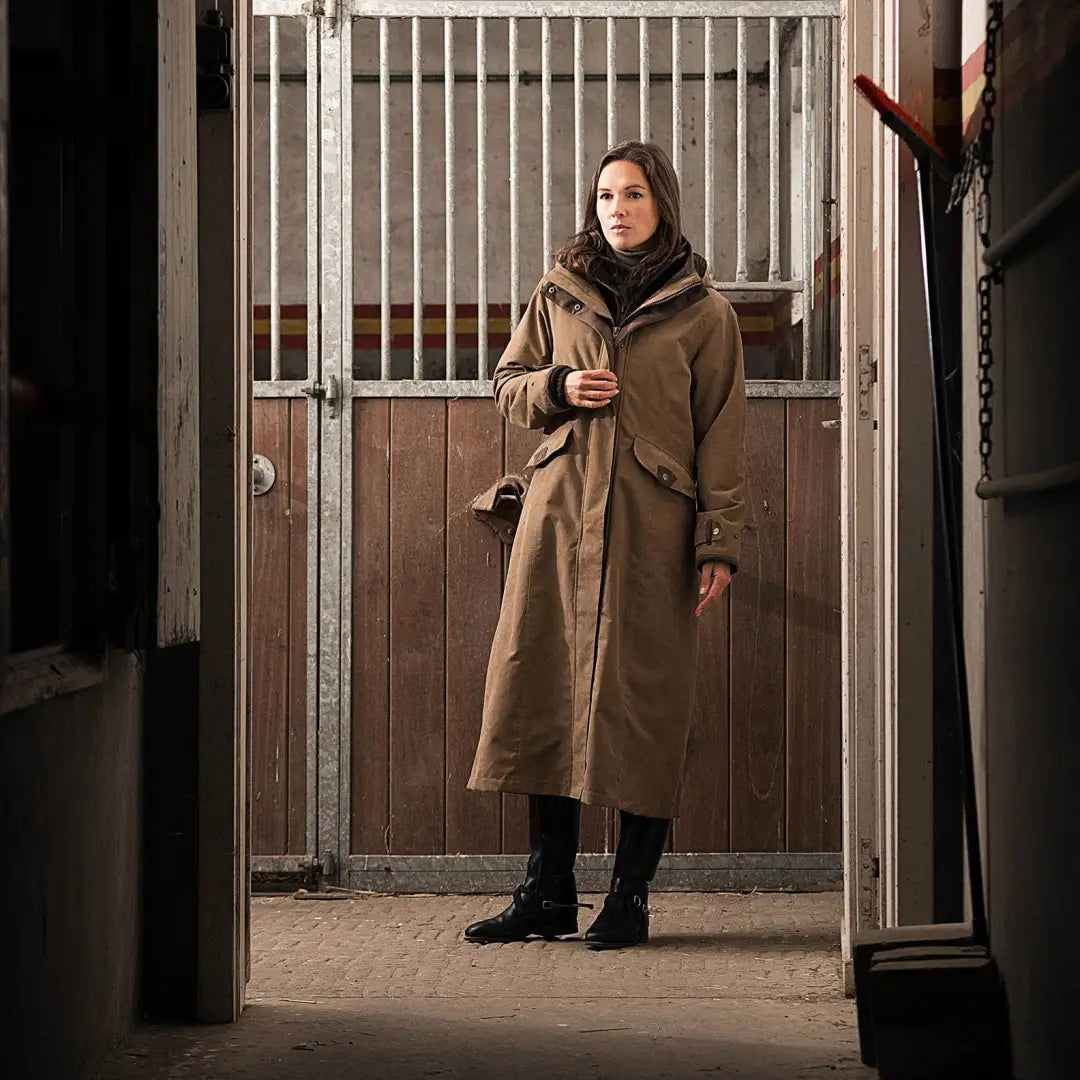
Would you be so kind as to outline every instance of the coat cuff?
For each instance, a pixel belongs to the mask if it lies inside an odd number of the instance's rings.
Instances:
[[[565,389],[567,378],[573,369],[566,365],[554,365],[548,377],[547,387],[548,395],[556,409],[563,410],[569,409],[571,405],[566,396]]]
[[[716,511],[705,511],[698,514],[695,531],[695,563],[699,572],[706,562],[719,560],[729,563],[733,574],[737,571],[740,549],[740,530],[732,528],[721,513]]]

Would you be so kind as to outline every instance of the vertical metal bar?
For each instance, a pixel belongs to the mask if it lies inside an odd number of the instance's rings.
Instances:
[[[583,208],[581,204],[584,197],[584,178],[582,174],[585,166],[585,20],[578,15],[573,20],[573,228],[578,229],[582,218]]]
[[[607,119],[607,144],[609,148],[615,144],[617,136],[617,62],[616,19],[609,16],[606,21],[606,97]]]
[[[476,22],[477,121],[477,243],[478,257],[477,266],[478,290],[478,379],[485,380],[489,377],[488,366],[488,306],[487,283],[487,156],[486,143],[487,105],[486,23],[484,17],[477,17]]]
[[[823,62],[822,67],[824,79],[823,93],[822,154],[823,163],[821,200],[823,220],[823,272],[822,345],[819,373],[822,378],[832,378],[832,274],[833,258],[832,254],[833,158],[833,64],[834,60],[833,45],[834,22],[828,19],[823,26]]]
[[[351,699],[353,522],[352,503],[352,427],[353,411],[351,390],[355,351],[353,276],[353,177],[354,145],[352,123],[353,105],[352,20],[346,13],[339,26],[341,125],[341,255],[342,349],[339,375],[340,399],[336,404],[337,423],[339,431],[337,504],[340,508],[338,585],[339,597],[339,711],[337,809],[338,817],[337,864],[339,880],[347,882],[348,857],[351,846]],[[330,505],[334,505],[332,490]]]
[[[650,138],[650,115],[649,108],[650,86],[650,53],[648,19],[642,16],[639,20],[639,135],[640,141],[647,142]]]
[[[456,140],[454,110],[455,103],[454,82],[455,67],[452,17],[443,19],[444,40],[444,111],[445,133],[445,287],[446,297],[445,327],[446,379],[457,379],[456,354],[456,333],[455,214],[456,210],[455,177]]]
[[[424,379],[423,342],[423,228],[422,171],[423,165],[422,142],[422,62],[421,17],[413,16],[412,21],[412,143],[413,245],[413,378],[419,380]]]
[[[318,824],[318,854],[335,853],[340,837],[341,695],[341,512],[321,513],[321,507],[340,507],[342,467],[341,425],[329,401],[319,402],[314,429],[309,432],[309,445],[317,456],[319,477],[316,501],[311,512],[319,521],[318,554],[315,582],[318,595],[318,759],[317,770]],[[347,344],[344,337],[346,277],[343,228],[344,138],[341,36],[331,19],[320,18],[320,102],[321,170],[320,298],[322,311],[321,381],[328,386],[340,381]]]
[[[509,220],[510,230],[510,325],[511,333],[517,327],[520,313],[519,280],[519,223],[518,218],[519,204],[518,157],[519,129],[518,106],[519,72],[519,52],[518,19],[510,16],[508,48],[509,116],[509,173],[510,195]]]
[[[318,73],[318,18],[310,15],[306,21],[306,223],[307,310],[306,316],[307,366],[306,377],[311,380],[317,380],[319,357],[319,98]]]
[[[747,37],[746,18],[738,17],[737,25],[737,193],[736,281],[747,280],[747,147],[748,141],[747,118]]]
[[[383,381],[391,379],[391,254],[390,231],[390,152],[389,138],[390,122],[389,19],[383,16],[379,21],[379,118],[380,140],[380,376]]]
[[[584,22],[582,17],[574,17],[574,24],[574,210],[573,227],[577,231],[583,218],[584,178]]]
[[[269,59],[270,73],[269,96],[269,137],[270,179],[269,218],[270,242],[269,262],[270,282],[270,375],[272,380],[279,380],[281,376],[280,345],[281,341],[280,276],[280,161],[279,157],[280,79],[279,18],[269,17]]]
[[[541,24],[541,90],[542,94],[541,113],[542,141],[541,153],[542,191],[542,234],[543,272],[545,273],[552,267],[551,218],[552,207],[551,198],[551,19],[547,16],[543,16]]]
[[[714,62],[715,47],[713,18],[706,17],[704,28],[704,236],[704,254],[711,273],[715,276],[717,272],[714,262],[714,179],[713,173],[715,161],[715,89]]]
[[[779,19],[773,16],[770,20],[769,100],[769,281],[780,281],[780,195],[779,191],[780,149],[780,124]]]
[[[318,733],[319,631],[318,556],[319,516],[318,512],[319,464],[317,429],[319,404],[315,396],[309,396],[306,413],[308,454],[307,467],[307,549],[306,770],[305,852],[312,855],[317,854]],[[320,215],[319,173],[320,112],[319,92],[319,17],[308,16],[306,22],[306,131],[307,177],[306,219],[307,229],[307,379],[318,381],[320,356],[320,317],[319,219]]]
[[[682,180],[682,118],[683,96],[682,33],[681,18],[674,16],[671,20],[672,69],[672,161],[677,177]]]
[[[810,19],[804,17],[801,22],[802,58],[801,82],[802,136],[802,236],[803,258],[803,342],[802,375],[804,380],[810,377],[812,354],[812,335],[814,300],[814,262],[812,238],[813,214],[812,192],[813,188],[812,160],[811,75],[811,58],[812,44]]]

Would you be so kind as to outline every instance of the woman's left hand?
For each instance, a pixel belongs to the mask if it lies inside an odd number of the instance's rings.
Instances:
[[[719,598],[731,580],[731,568],[729,564],[723,561],[712,561],[704,564],[701,571],[700,594],[700,601],[695,611],[695,616],[699,617],[713,602]]]

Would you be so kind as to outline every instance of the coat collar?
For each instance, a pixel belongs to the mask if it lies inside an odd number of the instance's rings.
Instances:
[[[619,337],[623,337],[637,327],[662,320],[686,308],[706,295],[711,283],[704,258],[697,253],[691,252],[681,273],[640,304],[619,332]],[[596,328],[610,344],[613,340],[612,314],[602,295],[582,276],[558,264],[541,282],[541,288],[550,299],[569,313]]]

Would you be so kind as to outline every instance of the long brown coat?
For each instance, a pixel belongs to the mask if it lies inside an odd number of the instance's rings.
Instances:
[[[567,796],[654,817],[672,817],[677,813],[692,706],[697,656],[698,568],[718,557],[737,564],[743,515],[745,393],[740,336],[732,307],[706,283],[704,260],[692,255],[682,273],[645,302],[616,333],[605,301],[585,279],[559,266],[541,281],[493,376],[498,409],[514,424],[548,433],[525,469],[531,476],[512,550],[501,611],[488,666],[482,728],[469,788]],[[547,390],[551,364],[615,370],[621,392],[602,409],[557,409]]]

